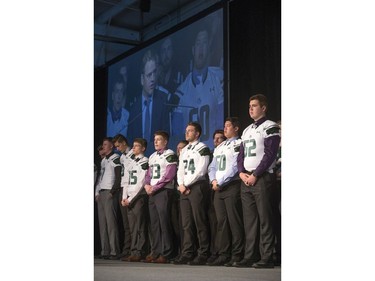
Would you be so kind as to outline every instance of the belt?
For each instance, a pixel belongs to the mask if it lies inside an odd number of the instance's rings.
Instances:
[[[100,193],[104,191],[110,191],[110,189],[100,189],[99,192]]]
[[[250,175],[256,170],[250,171],[245,170],[244,173],[246,173],[246,174]],[[273,174],[273,173],[272,169],[271,171],[266,171],[260,176],[267,174]],[[259,175],[258,177],[260,177]]]

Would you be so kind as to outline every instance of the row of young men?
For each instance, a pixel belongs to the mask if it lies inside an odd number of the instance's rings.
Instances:
[[[176,190],[174,180],[176,179],[179,196],[179,225],[182,231],[179,256],[172,260],[174,264],[207,265],[221,265],[241,267],[274,268],[273,255],[275,241],[272,224],[273,218],[272,213],[271,198],[275,178],[273,169],[280,142],[280,128],[276,123],[266,119],[267,99],[262,95],[254,95],[249,100],[249,115],[255,122],[244,130],[240,139],[238,134],[240,129],[239,119],[232,117],[227,117],[224,127],[225,140],[215,148],[212,157],[209,148],[199,140],[201,129],[200,123],[191,122],[187,125],[185,135],[188,145],[182,149],[179,157],[167,147],[169,135],[162,131],[155,132],[154,146],[156,151],[148,158],[143,155],[148,143],[140,137],[134,140],[133,149],[124,149],[124,137],[120,135],[114,138],[114,145],[122,153],[121,158],[113,152],[112,143],[108,138],[104,139],[103,146],[106,155],[103,159],[101,171],[95,194],[98,205],[99,224],[102,250],[100,256],[118,260],[119,251],[118,230],[116,223],[116,206],[118,195],[122,206],[121,211],[129,226],[130,235],[125,233],[125,239],[132,238],[127,243],[131,243],[130,256],[121,258],[127,261],[141,261],[157,263],[167,263],[173,256],[173,250],[171,218],[174,213],[171,209]],[[217,225],[217,229],[210,228],[207,213],[212,191]],[[147,216],[150,221],[150,252],[146,257],[147,233]]]

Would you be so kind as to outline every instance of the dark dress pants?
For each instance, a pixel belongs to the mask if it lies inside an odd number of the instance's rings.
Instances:
[[[246,244],[245,249],[244,258],[254,260],[258,259],[257,251],[256,250],[259,245],[257,237],[259,232],[260,244],[260,250],[261,260],[267,262],[273,260],[274,240],[272,207],[271,198],[274,186],[274,175],[266,172],[261,176],[260,176],[254,186],[247,186],[241,181],[241,197],[243,213],[244,227]]]
[[[170,257],[172,253],[172,243],[171,239],[172,231],[170,219],[171,209],[171,202],[174,190],[170,189],[164,189],[164,188],[149,197],[149,211],[150,221],[153,238],[151,248],[152,253],[156,256],[161,255],[165,257]]]
[[[131,237],[131,255],[144,257],[145,256],[147,241],[147,216],[148,208],[147,195],[143,195],[138,197],[135,202],[131,202],[131,204],[128,208],[128,218],[130,227]]]
[[[215,196],[214,201],[218,226],[217,231],[219,255],[229,257],[234,257],[238,259],[242,258],[244,246],[244,236],[240,190],[240,181],[235,181],[225,186],[222,190],[215,191]]]
[[[207,209],[206,205],[208,193],[208,181],[200,181],[189,187],[191,192],[187,195],[181,194],[180,201],[180,205],[183,233],[183,242],[181,254],[183,256],[194,256],[195,233],[194,224],[196,228],[196,237],[197,235],[199,245],[197,251],[199,256],[208,256],[209,252],[209,230],[207,218]]]

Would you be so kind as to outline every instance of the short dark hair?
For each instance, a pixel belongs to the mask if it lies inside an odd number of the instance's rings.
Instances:
[[[222,129],[218,129],[214,131],[212,138],[215,138],[215,135],[218,134],[222,134],[224,138],[225,141],[226,138],[224,134],[224,131]]]
[[[154,135],[154,136],[158,135],[162,136],[166,141],[167,139],[167,143],[169,140],[169,136],[168,132],[161,130],[159,130],[155,132]]]
[[[135,138],[133,142],[138,142],[136,143],[142,144],[140,145],[146,149],[147,149],[147,140],[143,138]]]
[[[199,123],[195,122],[190,122],[189,121],[188,126],[193,126],[198,133],[199,133],[199,137],[201,136],[202,130],[201,125]]]
[[[232,123],[233,127],[238,127],[238,131],[239,130],[241,129],[241,125],[238,117],[228,117],[224,120],[227,121],[228,121]]]
[[[185,140],[182,140],[178,142],[178,144],[182,143],[186,146],[189,142]]]
[[[121,134],[118,134],[114,136],[113,139],[113,143],[119,142],[121,143],[125,142],[126,145],[129,146],[127,138]]]
[[[254,95],[249,98],[249,102],[253,100],[258,100],[261,107],[265,106],[266,108],[268,107],[268,103],[267,98],[265,95],[261,94],[256,94]]]
[[[106,141],[112,142],[113,144],[113,138],[111,137],[104,137],[103,140],[103,142]]]
[[[141,73],[144,74],[146,64],[150,61],[154,61],[157,66],[159,59],[158,61],[158,57],[150,48],[144,55],[142,61],[142,66]]]

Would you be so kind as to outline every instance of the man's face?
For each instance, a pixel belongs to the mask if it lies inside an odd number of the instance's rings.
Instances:
[[[151,60],[147,62],[144,69],[144,73],[141,76],[141,83],[145,92],[149,95],[152,95],[156,85],[156,80],[157,70],[155,61]]]
[[[142,154],[143,154],[143,153],[145,149],[140,143],[136,142],[134,142],[133,145],[133,151],[134,155],[137,155],[135,156]]]
[[[124,81],[126,87],[127,83],[127,66],[122,66],[120,69],[120,73]]]
[[[105,154],[105,151],[102,149],[101,149],[97,152],[99,152],[99,156],[101,157],[102,160],[106,155]]]
[[[264,106],[261,107],[259,101],[260,100],[251,100],[249,103],[249,114],[251,118],[255,121],[256,121],[265,116],[265,113],[266,107]]]
[[[165,40],[161,46],[161,61],[163,65],[163,66],[167,67],[171,64],[172,56],[173,56],[172,43],[170,39],[169,38]]]
[[[105,140],[104,142],[103,140],[102,148],[103,146],[102,152],[104,156],[106,156],[112,152],[113,146],[112,142],[111,142],[107,140]]]
[[[185,143],[179,143],[177,146],[176,152],[178,156],[179,156],[182,149],[186,146]]]
[[[164,137],[160,135],[156,135],[154,138],[154,144],[155,150],[159,151],[160,150],[164,149],[166,147],[167,143],[167,141],[163,138]]]
[[[121,109],[122,105],[124,90],[123,83],[121,83],[117,82],[114,87],[112,92],[112,96],[113,106],[115,110],[115,111],[119,111]]]
[[[221,143],[224,141],[224,135],[220,133],[216,133],[213,140],[214,146],[215,148]]]
[[[230,138],[234,137],[238,135],[238,127],[234,127],[232,123],[233,122],[227,121],[226,121],[224,125],[224,133],[225,137],[229,139]]]
[[[196,39],[195,44],[193,47],[194,66],[198,69],[202,69],[207,65],[208,53],[208,35],[207,31],[200,31],[197,36]]]
[[[199,135],[197,131],[196,131],[194,126],[188,125],[185,132],[185,137],[186,141],[191,142],[192,142],[198,139]]]
[[[114,145],[118,151],[121,151],[119,152],[124,153],[126,151],[127,147],[126,143],[124,142],[120,142],[116,141]]]

